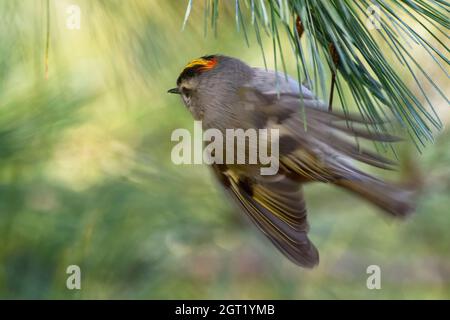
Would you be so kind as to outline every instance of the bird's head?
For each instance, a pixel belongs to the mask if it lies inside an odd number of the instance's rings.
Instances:
[[[187,107],[191,107],[191,103],[198,93],[198,89],[202,90],[202,86],[200,86],[202,78],[204,78],[204,74],[216,68],[219,62],[220,57],[215,55],[209,55],[190,61],[184,68],[177,79],[177,87],[168,90],[169,93],[181,95],[183,101]]]
[[[241,61],[237,59],[221,55],[207,55],[191,61],[184,67],[177,80],[175,88],[168,90],[169,93],[178,94],[180,95],[184,103],[189,109],[193,113],[199,109],[204,109],[214,103],[221,105],[232,99],[233,90],[246,81],[249,77],[251,72],[251,68]]]

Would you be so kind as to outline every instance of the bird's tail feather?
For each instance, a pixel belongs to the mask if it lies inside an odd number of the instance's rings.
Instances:
[[[403,218],[412,213],[416,207],[417,188],[399,185],[389,182],[381,180],[364,173],[359,173],[357,176],[350,179],[340,179],[335,182],[335,184],[356,194],[369,201],[386,212],[395,217]]]

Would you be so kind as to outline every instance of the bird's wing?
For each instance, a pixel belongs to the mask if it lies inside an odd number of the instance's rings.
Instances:
[[[404,217],[414,211],[416,199],[421,183],[413,180],[406,185],[392,183],[378,179],[358,169],[354,164],[354,160],[385,169],[392,169],[396,163],[363,147],[357,143],[357,137],[373,141],[378,141],[388,143],[400,140],[391,135],[378,132],[374,127],[380,124],[365,119],[360,116],[333,112],[316,108],[311,100],[303,99],[303,109],[297,96],[290,94],[270,94],[262,93],[253,88],[240,88],[241,99],[246,105],[253,104],[254,113],[247,114],[248,122],[253,122],[253,126],[258,128],[279,129],[279,158],[280,170],[291,179],[301,182],[314,181],[331,182],[360,196],[382,209],[387,213],[396,217]]]
[[[248,113],[249,122],[253,122],[255,128],[279,129],[280,137],[280,163],[283,168],[307,180],[320,181],[332,181],[348,175],[352,170],[356,170],[351,163],[352,159],[385,169],[390,169],[395,163],[356,144],[355,137],[363,138],[374,141],[391,142],[398,141],[396,137],[386,134],[378,133],[372,128],[375,124],[359,116],[350,114],[343,114],[317,108],[317,100],[313,98],[300,101],[297,95],[291,93],[269,94],[254,88],[245,86],[239,90],[241,101],[247,106],[251,105],[252,113]]]
[[[213,171],[227,192],[238,204],[247,215],[282,253],[295,263],[303,267],[313,267],[319,263],[319,255],[317,250],[307,237],[308,227],[305,204],[301,187],[298,183],[280,174],[270,179],[262,179],[260,176],[258,181],[253,177],[248,177],[225,165],[213,164]]]
[[[329,107],[324,103],[316,99],[312,92],[304,85],[299,85],[299,83],[291,77],[281,72],[276,72],[272,70],[267,70],[260,68],[253,68],[253,76],[246,86],[251,88],[255,88],[260,92],[268,95],[281,94],[281,95],[285,94],[308,100],[315,107],[321,109],[326,109]]]

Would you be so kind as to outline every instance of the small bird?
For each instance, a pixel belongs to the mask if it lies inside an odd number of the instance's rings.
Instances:
[[[214,128],[223,132],[227,129],[279,129],[279,170],[274,176],[264,176],[254,168],[262,165],[212,163],[213,173],[229,195],[272,243],[290,260],[301,267],[311,268],[319,264],[319,252],[307,236],[309,228],[302,186],[309,182],[319,182],[330,183],[358,195],[393,217],[405,217],[415,209],[416,188],[397,185],[377,178],[362,171],[355,166],[355,160],[384,169],[392,169],[394,162],[360,146],[355,141],[355,137],[366,139],[370,141],[394,142],[399,140],[394,136],[375,132],[369,129],[374,123],[358,115],[328,110],[328,105],[316,98],[310,90],[293,79],[269,70],[251,67],[238,59],[221,55],[208,55],[194,60],[187,64],[177,79],[177,86],[167,92],[181,95],[182,101],[196,120],[201,120],[204,130]]]

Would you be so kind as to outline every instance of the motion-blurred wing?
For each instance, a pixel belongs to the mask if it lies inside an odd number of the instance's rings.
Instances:
[[[265,94],[254,89],[243,87],[240,91],[242,100],[246,105],[253,104],[251,109],[256,111],[247,115],[255,128],[279,129],[280,165],[280,170],[290,178],[300,182],[315,181],[330,182],[346,189],[363,198],[382,209],[393,217],[405,217],[414,211],[419,182],[414,181],[410,182],[411,186],[392,183],[378,179],[360,170],[354,165],[353,160],[357,160],[367,164],[385,169],[391,169],[395,163],[358,145],[356,138],[360,138],[388,143],[400,140],[391,135],[378,132],[375,127],[378,124],[355,115],[330,112],[316,107],[318,100],[312,99],[303,99],[303,108],[299,96],[291,93]]]
[[[255,88],[259,91],[264,94],[290,94],[300,96],[301,94],[303,98],[308,99],[313,99],[314,96],[310,90],[304,86],[300,86],[298,82],[291,77],[281,72],[276,73],[275,71],[262,69],[263,68],[253,68],[254,72],[253,79],[248,83],[248,87]],[[324,104],[323,108],[328,108]]]
[[[214,164],[213,169],[215,174],[226,190],[248,216],[279,250],[293,262],[303,267],[313,267],[319,263],[319,255],[317,250],[307,237],[308,225],[305,204],[301,187],[297,183],[282,175],[277,176],[267,180],[261,179],[256,180],[238,173],[226,166]]]
[[[305,97],[300,101],[298,94],[292,93],[268,94],[249,87],[241,87],[240,96],[244,104],[253,112],[248,115],[249,118],[253,117],[254,127],[260,128],[279,129],[280,135],[280,163],[283,168],[296,174],[307,181],[331,181],[341,178],[337,173],[355,169],[350,163],[352,159],[385,169],[390,169],[395,163],[375,153],[365,149],[356,144],[355,138],[358,137],[374,141],[391,142],[398,141],[396,137],[386,134],[377,133],[373,127],[375,124],[356,115],[328,111],[321,108],[321,102],[315,98]],[[349,177],[344,174],[342,176]]]

